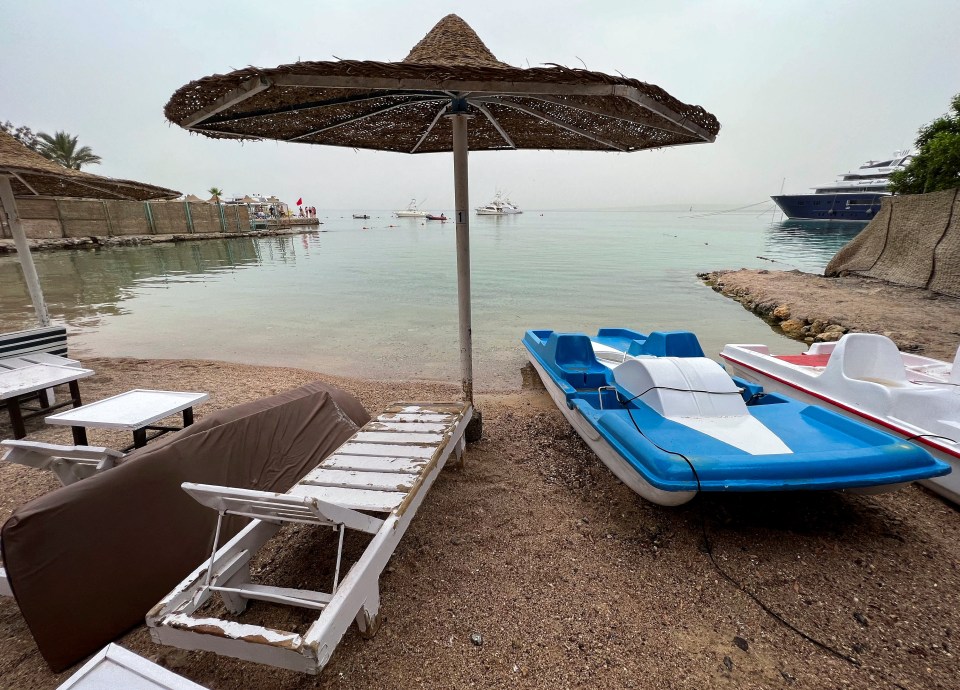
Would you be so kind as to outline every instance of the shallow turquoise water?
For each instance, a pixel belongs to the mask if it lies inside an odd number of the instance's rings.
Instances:
[[[71,354],[85,355],[219,359],[251,363],[299,366],[340,374],[373,378],[425,378],[459,381],[454,224],[392,218],[383,211],[364,222],[330,211],[319,232],[280,238],[242,239],[34,253],[52,318],[69,325]],[[613,211],[527,212],[517,217],[471,217],[474,345],[477,388],[485,390],[519,386],[524,357],[520,339],[528,327],[591,331],[601,326],[629,326],[640,330],[687,329],[695,331],[711,357],[727,342],[767,342],[792,353],[803,349],[736,304],[705,287],[695,275],[702,270],[748,267],[821,271],[831,256],[858,230],[771,222],[769,217],[727,214],[695,216],[673,212]],[[33,316],[14,255],[0,257],[0,331],[31,326]]]

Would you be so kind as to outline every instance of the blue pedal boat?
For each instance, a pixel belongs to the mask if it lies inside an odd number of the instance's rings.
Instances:
[[[706,358],[695,335],[685,331],[642,333],[628,329],[604,328],[594,336],[545,330],[528,330],[522,341],[549,394],[572,426],[614,474],[643,498],[660,505],[680,505],[692,499],[698,491],[719,492],[817,490],[847,490],[875,493],[897,489],[913,481],[948,474],[950,467],[912,444],[815,405],[801,403],[780,394],[764,393],[761,386],[730,377],[718,363]]]

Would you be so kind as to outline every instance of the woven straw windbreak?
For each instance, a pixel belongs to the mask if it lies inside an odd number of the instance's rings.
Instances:
[[[29,149],[12,136],[0,131],[0,174],[12,174],[11,185],[16,197],[38,196],[108,199],[130,199],[134,200],[171,199],[180,195],[177,191],[138,182],[104,177],[66,168]]]
[[[452,127],[441,115],[451,102],[450,82],[469,82],[487,85],[482,93],[467,93],[473,99],[484,98],[485,114],[474,99],[470,101],[470,150],[524,149],[637,150],[713,140],[720,128],[717,119],[701,107],[684,104],[657,86],[619,76],[557,66],[522,69],[498,61],[468,25],[455,15],[448,15],[429,32],[402,62],[340,61],[303,62],[265,69],[251,67],[194,81],[178,90],[164,108],[167,119],[214,138],[265,138],[335,146],[420,153],[452,150]],[[676,116],[680,124],[622,95],[572,95],[570,87],[624,86]],[[196,114],[216,107],[219,101],[259,80],[268,87],[195,123],[187,125]],[[351,87],[350,80],[417,80],[417,89]],[[308,86],[290,82],[321,78],[327,81],[321,86]],[[699,132],[684,128],[683,123],[692,123]],[[337,87],[327,86],[329,80],[339,81]],[[503,133],[490,120],[497,120]]]
[[[872,277],[907,286],[929,289],[942,294],[960,297],[960,188],[921,195],[908,195],[883,198],[881,210],[869,225],[835,255],[826,268],[825,275],[830,276],[851,273]]]

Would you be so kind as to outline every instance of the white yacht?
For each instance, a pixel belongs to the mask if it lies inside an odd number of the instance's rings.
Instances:
[[[815,220],[868,222],[879,212],[882,198],[891,194],[888,186],[890,174],[907,166],[913,158],[912,150],[896,151],[892,157],[867,161],[857,170],[842,174],[839,181],[814,188],[813,193],[775,196],[771,197],[788,218],[796,220]]]
[[[522,213],[522,210],[515,204],[508,199],[503,198],[501,192],[497,192],[493,200],[484,206],[476,208],[477,215],[509,215]]]
[[[419,211],[416,199],[411,199],[407,209],[398,210],[394,211],[394,215],[398,217],[425,217],[429,214],[425,211]]]

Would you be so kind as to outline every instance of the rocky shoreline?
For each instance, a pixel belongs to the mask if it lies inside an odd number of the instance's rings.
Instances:
[[[318,225],[261,229],[242,232],[186,233],[155,235],[129,235],[39,239],[28,239],[31,251],[147,245],[157,243],[166,243],[201,240],[256,237],[266,237],[294,235],[318,231]],[[15,242],[11,239],[0,239],[0,254],[16,252]]]
[[[829,278],[799,271],[778,271],[741,269],[697,274],[714,290],[737,301],[788,337],[809,343],[838,340],[844,333],[853,331],[879,333],[891,338],[901,349],[941,359],[953,360],[960,342],[960,300],[923,289],[899,285],[876,279],[852,275]]]

